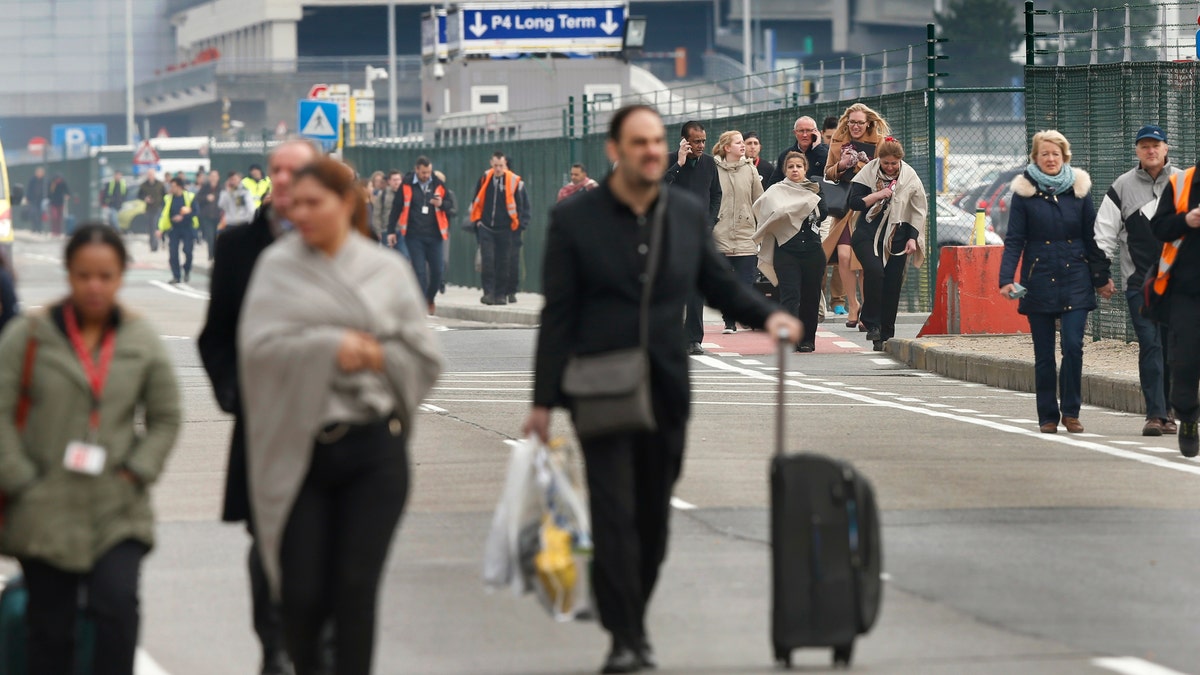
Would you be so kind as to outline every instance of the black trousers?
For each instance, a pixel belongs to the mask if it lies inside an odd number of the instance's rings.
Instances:
[[[282,608],[286,641],[297,675],[324,673],[321,635],[327,624],[332,624],[334,649],[332,672],[342,675],[366,675],[370,674],[375,636],[378,591],[384,564],[408,494],[409,475],[405,435],[392,436],[387,421],[353,428],[336,442],[315,444],[311,466],[295,502],[284,532],[281,550]]]
[[[774,264],[779,283],[780,302],[783,308],[798,318],[804,326],[804,334],[801,344],[815,345],[815,339],[818,328],[818,315],[826,264],[826,258],[820,244],[807,251],[797,246],[789,246],[790,242],[775,249]]]
[[[689,343],[703,343],[704,337],[703,315],[705,303],[703,296],[698,292],[693,292],[686,301],[684,322],[686,338]]]
[[[205,245],[209,262],[212,262],[214,256],[215,242],[217,236],[219,221],[219,217],[218,219],[200,217],[200,234]]]
[[[481,281],[485,295],[504,296],[510,286],[509,275],[511,264],[512,241],[515,234],[511,230],[491,229],[485,226],[477,227],[478,240],[481,254]]]
[[[1169,300],[1168,348],[1171,370],[1170,402],[1180,420],[1191,422],[1200,420],[1200,401],[1197,396],[1200,391],[1200,296],[1171,293]]]
[[[20,561],[29,595],[27,614],[29,675],[66,675],[74,672],[76,637],[79,623],[81,593],[86,593],[85,614],[95,625],[95,650],[91,672],[95,675],[133,675],[140,619],[138,588],[141,562],[149,550],[143,543],[130,540],[118,544],[101,556],[87,574],[66,572],[37,559],[24,559]]]
[[[518,291],[521,279],[521,265],[523,242],[523,232],[519,230],[511,233],[511,242],[509,251],[508,264],[507,284],[502,291],[506,295],[515,295]]]
[[[667,551],[670,504],[673,487],[680,476],[686,430],[682,426],[646,434],[620,434],[582,442],[588,482],[594,546],[593,587],[603,627],[621,644],[636,647],[645,637],[645,614]]]
[[[874,244],[875,230],[861,220],[852,237],[852,247],[863,268],[863,301],[859,319],[870,329],[879,328],[882,341],[894,337],[896,321],[905,278],[908,256],[904,254],[890,256],[886,264],[883,260],[882,247],[887,244],[881,241],[879,248]]]

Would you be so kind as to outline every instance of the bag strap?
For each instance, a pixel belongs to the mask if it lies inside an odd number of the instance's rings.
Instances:
[[[649,340],[650,307],[653,289],[660,263],[662,243],[665,231],[669,187],[664,183],[660,185],[659,197],[650,221],[651,235],[647,256],[646,279],[643,289],[639,316],[640,346],[644,349],[648,346]]]
[[[17,431],[24,431],[32,403],[31,390],[33,370],[38,345],[35,333],[36,325],[31,318],[29,326],[29,334],[26,345],[15,420]]]

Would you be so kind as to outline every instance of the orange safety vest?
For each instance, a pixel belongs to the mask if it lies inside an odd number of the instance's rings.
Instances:
[[[407,182],[402,186],[403,208],[397,223],[402,237],[406,235],[408,226],[410,209],[413,193],[411,182]],[[435,211],[439,229],[443,240],[448,239],[449,225],[446,213],[440,208],[436,208]],[[434,191],[436,196],[444,201],[446,192],[444,185],[439,184]]]
[[[514,232],[520,227],[515,198],[516,188],[522,178],[509,170],[505,175],[506,208],[511,220],[511,228]],[[480,189],[472,205],[471,216],[472,222],[481,222],[486,193],[494,176],[494,169],[489,169],[485,175]]]
[[[1180,247],[1183,241],[1183,236],[1174,241],[1164,244],[1158,267],[1157,274],[1153,285],[1154,293],[1159,296],[1164,296],[1167,290],[1171,271]],[[1191,189],[1196,168],[1194,165],[1182,174],[1183,182],[1182,188],[1179,187],[1177,180],[1181,174],[1173,174],[1169,180],[1176,197],[1175,204],[1177,214],[1187,214]]]

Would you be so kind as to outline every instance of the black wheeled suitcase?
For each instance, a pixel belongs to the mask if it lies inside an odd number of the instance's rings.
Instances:
[[[780,343],[779,394],[776,429],[776,452],[770,467],[773,586],[772,632],[775,661],[790,668],[793,650],[800,648],[833,648],[833,665],[849,667],[856,637],[869,631],[878,616],[882,595],[882,551],[880,525],[873,489],[867,479],[848,463],[817,454],[784,452],[784,398],[787,344]]]

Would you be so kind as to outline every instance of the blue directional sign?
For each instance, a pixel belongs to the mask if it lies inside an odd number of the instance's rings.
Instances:
[[[107,144],[107,128],[105,124],[56,124],[51,127],[51,145],[60,148],[100,147]]]
[[[298,129],[301,136],[323,141],[337,141],[340,127],[339,120],[339,107],[336,101],[307,99],[298,101]]]
[[[628,14],[627,3],[610,1],[549,3],[534,8],[516,3],[507,6],[500,3],[462,3],[448,18],[447,36],[450,52],[465,54],[506,54],[550,51],[580,53],[616,52],[621,50],[625,21]]]
[[[448,56],[447,37],[447,11],[439,8],[436,12],[436,27],[433,15],[426,13],[422,19],[422,56],[428,58],[436,57],[441,60],[447,60]]]

